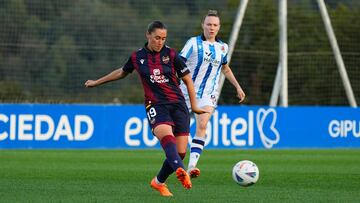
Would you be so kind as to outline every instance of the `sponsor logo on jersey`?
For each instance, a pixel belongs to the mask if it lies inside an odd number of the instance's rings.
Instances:
[[[155,69],[154,68],[153,73],[155,76],[159,76],[161,73],[159,69]]]
[[[167,78],[163,75],[161,73],[160,69],[154,69],[153,71],[153,75],[150,75],[150,81],[153,83],[165,83],[169,82],[169,79]]]
[[[210,63],[214,66],[219,66],[220,62],[219,60],[214,59],[210,57],[204,57],[203,61],[209,63]]]

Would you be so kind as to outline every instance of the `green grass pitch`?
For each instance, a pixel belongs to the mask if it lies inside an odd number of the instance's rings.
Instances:
[[[193,189],[185,190],[172,174],[167,183],[174,196],[170,198],[160,197],[158,193],[150,188],[149,184],[151,180],[157,173],[162,163],[164,156],[162,150],[0,150],[0,202],[160,202],[259,202],[360,202],[360,150],[354,149],[336,149],[332,150],[205,150],[198,165],[202,172],[198,179],[193,180]],[[231,172],[234,164],[238,161],[245,159],[252,160],[258,165],[260,172],[260,179],[255,185],[246,188],[238,185],[232,180]]]

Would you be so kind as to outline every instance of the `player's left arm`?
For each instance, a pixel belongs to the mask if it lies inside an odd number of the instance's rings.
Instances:
[[[208,111],[198,107],[197,105],[197,101],[195,91],[193,82],[191,77],[190,74],[186,74],[181,78],[185,85],[186,85],[189,95],[190,102],[192,111],[197,114],[209,113]]]
[[[245,98],[245,94],[243,90],[235,77],[231,69],[228,64],[223,64],[222,67],[222,72],[226,78],[236,89],[237,95],[237,96],[240,100],[239,101],[240,104]]]

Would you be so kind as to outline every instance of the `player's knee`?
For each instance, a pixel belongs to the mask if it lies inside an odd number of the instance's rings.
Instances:
[[[206,131],[207,126],[207,122],[205,121],[201,122],[199,122],[199,127],[198,125],[199,130],[204,131]]]

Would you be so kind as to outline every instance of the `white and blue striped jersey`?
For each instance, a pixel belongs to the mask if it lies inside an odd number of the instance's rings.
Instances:
[[[186,58],[186,64],[189,69],[191,73],[192,79],[194,83],[195,91],[197,99],[208,98],[217,101],[219,93],[218,91],[219,85],[219,80],[221,72],[222,65],[227,64],[227,60],[228,46],[227,44],[219,40],[212,42],[207,41],[203,35],[198,35],[200,36],[191,37],[187,42],[180,53],[182,57]],[[186,99],[188,100],[188,95],[186,85],[182,82],[180,86],[183,93]]]

